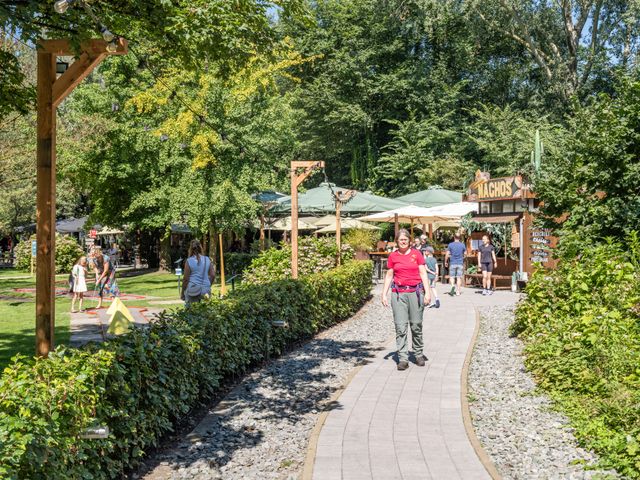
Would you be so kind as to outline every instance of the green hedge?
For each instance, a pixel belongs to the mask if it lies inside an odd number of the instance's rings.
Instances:
[[[261,284],[268,283],[276,279],[291,278],[291,244],[280,244],[280,248],[271,248],[260,253],[243,272],[242,281],[246,284]],[[299,275],[303,276],[330,270],[336,266],[337,258],[337,247],[335,237],[318,237],[307,236],[299,238],[298,263]],[[343,243],[341,247],[341,257],[344,262],[354,258],[354,251],[351,246]]]
[[[571,420],[577,437],[584,446],[597,452],[605,466],[615,468],[628,478],[640,478],[640,241],[633,235],[624,244],[612,243],[587,248],[577,260],[561,261],[555,272],[539,271],[534,274],[526,289],[527,296],[517,309],[513,332],[525,340],[526,364],[542,389],[546,390]]]
[[[100,345],[91,345],[79,350],[60,348],[45,361],[17,357],[0,379],[0,478],[31,479],[120,478],[124,470],[134,466],[148,447],[156,445],[159,438],[171,430],[176,421],[187,414],[201,396],[213,393],[223,377],[243,370],[270,355],[278,355],[289,344],[309,337],[321,329],[347,318],[357,311],[371,291],[371,262],[349,262],[341,267],[297,280],[280,280],[267,285],[240,288],[223,300],[213,299],[169,315],[165,315],[145,329],[135,329],[131,333]],[[87,426],[109,426],[112,435],[108,439],[84,440],[78,436]],[[273,328],[272,320],[285,320],[288,328]]]

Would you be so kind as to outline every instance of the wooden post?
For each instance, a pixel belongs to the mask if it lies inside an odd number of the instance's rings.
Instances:
[[[36,354],[45,358],[54,347],[55,309],[55,229],[56,207],[56,108],[64,99],[108,54],[127,54],[127,41],[118,38],[116,52],[107,53],[107,43],[103,40],[91,40],[80,45],[81,55],[60,78],[56,78],[56,56],[68,56],[76,54],[68,40],[47,40],[38,42],[37,59],[37,188],[36,211],[36,237],[37,245],[36,270]]]
[[[219,237],[220,259],[220,271],[221,283],[220,296],[223,297],[226,293],[225,275],[224,264],[223,242],[222,233],[219,233]]]
[[[53,85],[56,80],[56,58],[53,54],[39,51],[37,55],[37,166],[36,237],[37,241],[36,276],[36,355],[46,357],[54,347],[55,301],[55,172],[55,109],[53,105]]]
[[[412,245],[413,243],[414,236],[413,231],[413,223],[414,219],[412,218],[411,217],[410,230],[410,241]]]
[[[335,203],[336,207],[336,234],[337,256],[337,266],[341,265],[341,209],[342,203],[339,198],[337,198]],[[338,197],[339,195],[343,192],[338,192]]]
[[[429,238],[432,242],[433,238],[433,223],[430,223],[429,226]]]
[[[398,213],[394,214],[394,242],[396,238],[397,238],[399,230],[399,226]]]
[[[348,190],[346,191],[341,191],[337,192],[335,198],[336,220],[336,234],[337,256],[337,265],[341,265],[341,206],[354,196],[356,192],[352,190]]]
[[[298,198],[297,194],[298,186],[317,168],[322,168],[325,166],[323,161],[291,161],[291,252],[291,264],[292,278],[298,279]],[[304,171],[298,175],[297,169],[302,167]]]
[[[265,250],[265,234],[264,230],[265,224],[265,220],[264,213],[261,213],[260,218],[260,250],[263,251]]]

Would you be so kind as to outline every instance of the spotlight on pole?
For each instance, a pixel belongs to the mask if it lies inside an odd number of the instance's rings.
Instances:
[[[111,42],[115,39],[115,35],[107,29],[107,27],[101,24],[100,28],[100,32],[103,38],[106,42]]]
[[[74,2],[74,0],[59,0],[54,3],[54,9],[57,13],[62,14],[64,14],[67,10]]]
[[[110,53],[116,53],[118,49],[118,44],[116,39],[114,38],[113,40],[106,44],[106,51]]]

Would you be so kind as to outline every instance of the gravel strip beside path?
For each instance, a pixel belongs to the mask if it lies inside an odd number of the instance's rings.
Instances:
[[[574,479],[615,478],[612,471],[586,470],[598,460],[595,455],[579,447],[566,418],[559,413],[552,411],[549,399],[535,391],[535,383],[524,367],[522,353],[523,346],[521,341],[509,336],[508,329],[513,320],[513,307],[494,307],[482,310],[480,331],[473,354],[469,372],[469,383],[470,409],[477,436],[504,479]]]
[[[144,477],[149,480],[172,479],[282,479],[299,478],[303,469],[310,434],[322,409],[327,406],[333,393],[342,386],[353,368],[372,357],[387,344],[394,332],[390,309],[382,308],[377,287],[373,298],[352,318],[320,334],[300,348],[273,362],[259,371],[247,376],[195,429],[201,433],[197,438],[185,436],[171,451],[162,452],[146,463],[159,465]]]

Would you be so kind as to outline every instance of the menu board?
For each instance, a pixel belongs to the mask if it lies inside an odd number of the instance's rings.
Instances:
[[[551,260],[551,250],[555,239],[552,235],[550,229],[544,229],[539,228],[530,230],[529,255],[529,261],[532,263],[537,263],[548,264]]]

